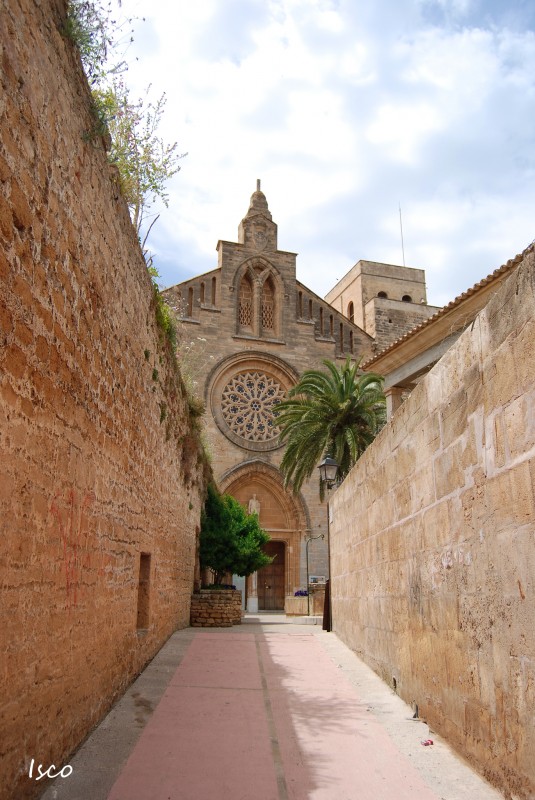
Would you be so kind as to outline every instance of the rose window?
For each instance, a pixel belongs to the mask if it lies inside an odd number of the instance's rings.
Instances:
[[[227,383],[222,393],[222,414],[226,423],[235,434],[249,441],[268,441],[277,437],[280,433],[275,423],[276,407],[284,398],[284,389],[274,378],[258,372],[247,372],[236,375]]]

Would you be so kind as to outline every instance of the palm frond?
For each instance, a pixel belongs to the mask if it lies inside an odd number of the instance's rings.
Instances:
[[[280,467],[287,487],[291,485],[294,492],[298,492],[305,480],[311,477],[323,456],[328,455],[338,461],[340,475],[344,477],[371,442],[384,423],[385,413],[385,401],[382,385],[383,378],[375,373],[359,373],[360,361],[352,362],[349,357],[341,367],[328,359],[322,362],[327,371],[311,369],[304,372],[299,381],[288,393],[287,399],[277,406],[276,418],[280,431],[280,442],[287,444]],[[320,484],[320,495],[322,498],[324,487]]]

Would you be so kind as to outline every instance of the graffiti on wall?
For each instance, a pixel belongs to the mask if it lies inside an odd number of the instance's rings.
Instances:
[[[98,537],[90,523],[90,510],[95,500],[94,492],[79,492],[73,487],[66,490],[57,490],[50,504],[50,513],[54,527],[60,538],[61,544],[66,596],[66,607],[70,608],[78,606],[83,588],[95,582],[98,577],[104,575],[105,569],[112,559],[99,545]]]

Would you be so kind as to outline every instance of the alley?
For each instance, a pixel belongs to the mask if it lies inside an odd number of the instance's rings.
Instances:
[[[457,800],[498,800],[502,797],[466,765],[424,722],[412,720],[412,710],[338,639],[317,625],[294,624],[282,615],[247,616],[243,625],[225,629],[188,629],[176,632],[70,762],[74,772],[67,778],[58,778],[43,795],[43,800],[206,800],[213,797],[227,797],[239,800]]]

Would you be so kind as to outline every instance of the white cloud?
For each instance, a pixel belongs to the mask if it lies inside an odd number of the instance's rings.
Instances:
[[[511,0],[505,11],[499,3],[478,4],[464,0],[355,3],[343,0],[232,0],[137,0],[138,11],[149,19],[136,34],[139,58],[128,74],[138,93],[151,81],[156,95],[165,90],[169,99],[162,133],[189,154],[170,186],[170,203],[151,235],[167,285],[216,266],[214,247],[219,238],[234,240],[257,177],[261,178],[279,233],[280,247],[299,252],[299,277],[321,294],[359,258],[401,262],[398,202],[402,203],[408,265],[426,268],[430,299],[450,299],[525,247],[534,238],[532,180],[535,173],[535,37],[532,20],[520,0]],[[135,0],[124,0],[128,10]]]
[[[383,145],[385,156],[409,164],[417,164],[421,144],[429,134],[440,129],[443,125],[440,117],[439,110],[430,104],[421,102],[414,104],[399,104],[387,103],[377,109],[375,118],[367,129],[367,138],[373,145]]]

